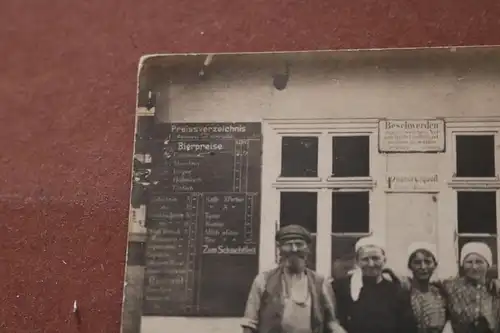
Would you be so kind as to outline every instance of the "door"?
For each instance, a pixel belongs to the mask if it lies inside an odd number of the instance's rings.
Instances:
[[[386,246],[388,263],[388,267],[394,269],[397,273],[405,275],[409,274],[407,266],[408,255],[407,250],[411,243],[416,242],[428,242],[437,245],[438,237],[437,231],[438,215],[438,193],[388,193],[386,200],[387,228],[386,231]]]

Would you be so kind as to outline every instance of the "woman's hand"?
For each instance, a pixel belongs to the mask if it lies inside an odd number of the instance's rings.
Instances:
[[[382,275],[385,277],[388,276],[392,282],[401,283],[400,278],[392,269],[388,268],[384,268],[382,271]]]
[[[396,274],[392,269],[388,268],[384,268],[382,272],[383,275],[386,274],[389,276],[394,283],[398,283],[403,289],[408,290],[411,288],[411,282],[409,278]]]
[[[500,280],[497,279],[493,279],[492,281],[491,279],[488,286],[492,293],[497,296],[500,296]]]

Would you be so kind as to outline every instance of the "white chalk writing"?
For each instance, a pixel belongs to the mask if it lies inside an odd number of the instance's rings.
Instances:
[[[246,126],[240,125],[235,126],[233,125],[224,125],[202,126],[185,126],[177,124],[172,124],[172,132],[177,133],[242,133],[246,132]]]

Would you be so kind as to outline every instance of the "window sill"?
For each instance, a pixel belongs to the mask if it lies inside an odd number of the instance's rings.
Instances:
[[[497,236],[496,234],[486,233],[456,233],[457,237],[467,237],[474,238],[472,237],[485,238],[497,238]]]
[[[276,179],[276,183],[289,183],[293,182],[308,183],[316,183],[321,182],[321,178],[319,177],[283,177],[281,176]]]
[[[371,190],[376,186],[376,182],[370,177],[356,177],[351,178],[347,177],[346,178],[328,177],[325,181],[318,177],[304,178],[296,178],[280,177],[272,184],[274,188],[281,189],[291,188],[304,189],[322,189],[320,188],[329,189],[366,189]]]
[[[354,188],[369,189],[373,189],[376,185],[376,181],[373,180],[372,177],[347,177],[343,178],[339,177],[331,177],[331,176],[327,178],[327,183],[326,187],[335,189],[339,188]]]
[[[360,237],[358,238],[367,237],[373,235],[373,232],[332,232],[331,235],[333,237],[354,237],[352,238]]]
[[[448,186],[454,189],[500,189],[500,180],[496,177],[475,178],[465,177],[461,178],[457,177],[453,177],[451,181],[448,182]]]

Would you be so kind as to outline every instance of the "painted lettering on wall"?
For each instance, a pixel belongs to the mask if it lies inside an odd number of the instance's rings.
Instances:
[[[390,175],[386,176],[387,188],[390,190],[433,190],[437,188],[438,184],[439,178],[437,174],[430,175]]]

